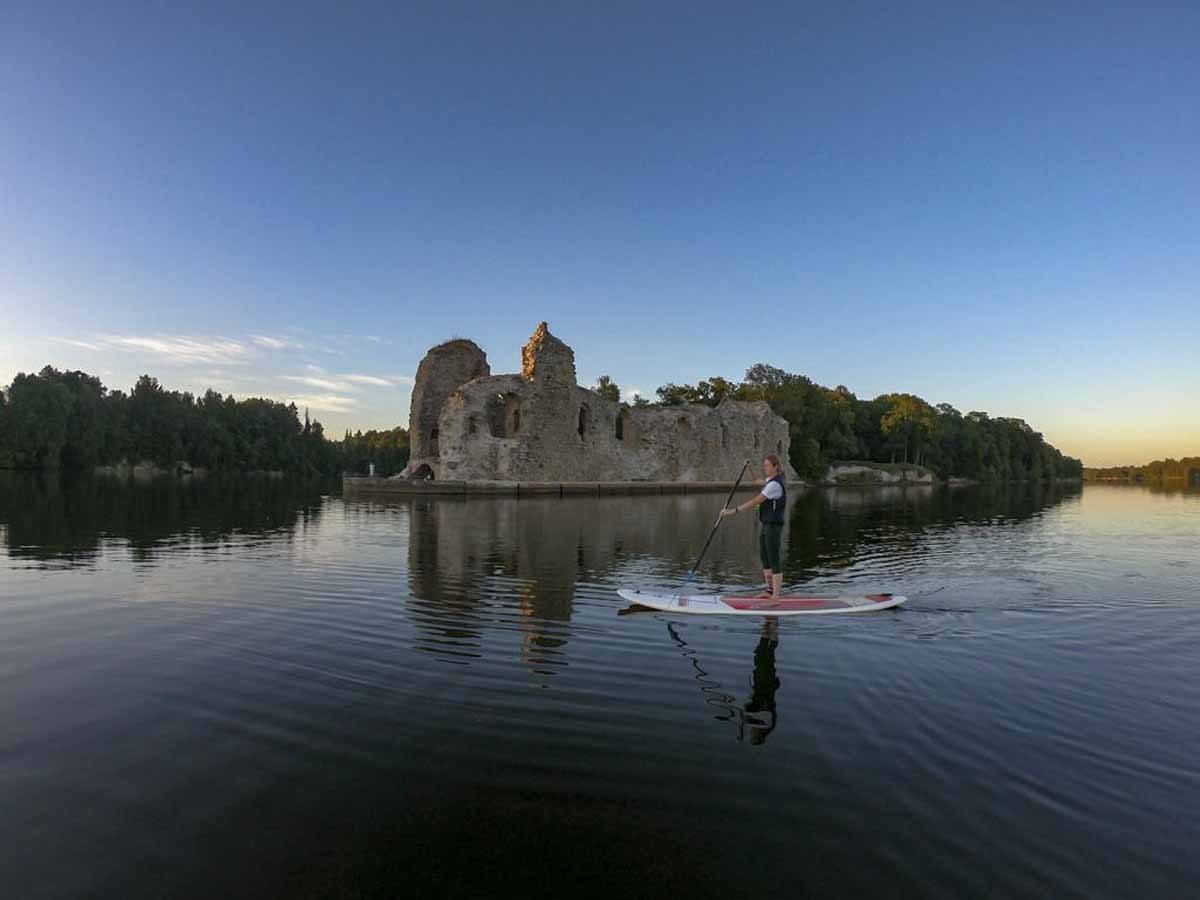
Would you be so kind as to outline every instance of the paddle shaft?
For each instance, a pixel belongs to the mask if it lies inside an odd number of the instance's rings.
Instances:
[[[706,553],[721,523],[723,517],[719,515],[706,541],[696,562],[690,570],[684,583],[685,587],[691,581]],[[747,458],[724,504],[723,509],[728,508],[731,500],[736,492],[745,473],[751,462]]]

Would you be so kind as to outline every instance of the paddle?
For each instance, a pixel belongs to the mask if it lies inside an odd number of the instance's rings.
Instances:
[[[683,585],[684,589],[691,582],[714,537],[723,517],[719,514],[698,558],[687,576]],[[750,460],[747,458],[724,504],[723,509],[728,508],[731,501],[747,469],[750,465]]]

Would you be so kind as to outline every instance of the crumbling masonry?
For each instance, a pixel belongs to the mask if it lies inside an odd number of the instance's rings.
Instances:
[[[574,351],[551,333],[543,321],[523,349],[521,374],[491,375],[485,353],[471,340],[456,339],[432,348],[418,366],[409,419],[412,457],[403,477],[431,477],[439,480],[576,482],[619,481],[731,481],[748,457],[753,467],[747,478],[759,478],[762,455],[776,452],[784,462],[789,477],[795,477],[788,462],[789,437],[787,421],[773,414],[765,402],[724,401],[715,408],[702,405],[634,407],[614,402],[576,384]]]

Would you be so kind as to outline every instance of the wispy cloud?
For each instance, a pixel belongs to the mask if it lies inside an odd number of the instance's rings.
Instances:
[[[628,403],[632,403],[639,396],[646,397],[645,393],[642,389],[635,387],[632,387],[622,390],[622,399]]]
[[[304,345],[287,339],[261,335],[253,336],[253,343],[258,346],[268,349],[275,350],[301,350],[306,349]]]
[[[347,397],[335,394],[317,394],[315,395],[303,395],[287,397],[287,400],[302,408],[306,407],[312,410],[337,413],[354,412],[358,400],[352,397]]]
[[[363,386],[370,387],[393,388],[402,383],[411,383],[411,379],[405,377],[358,374],[331,374],[322,368],[310,365],[306,367],[311,374],[305,375],[279,375],[278,379],[324,390],[340,392],[355,392]]]
[[[350,374],[342,376],[346,381],[356,384],[385,387],[391,387],[395,386],[396,382],[390,379],[377,376],[354,374]]]
[[[309,387],[332,391],[339,391],[347,389],[345,385],[331,380],[308,376],[279,376],[281,380],[302,384]]]
[[[130,352],[146,352],[168,361],[177,363],[232,364],[245,364],[248,347],[238,341],[224,338],[195,338],[179,336],[102,335],[97,349],[114,349]]]
[[[55,342],[93,351],[98,351],[102,348],[97,344],[79,340],[64,338],[53,338]]]

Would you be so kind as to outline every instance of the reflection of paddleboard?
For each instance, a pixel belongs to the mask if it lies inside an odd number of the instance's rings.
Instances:
[[[862,596],[819,597],[803,596],[785,596],[773,601],[769,596],[741,595],[670,595],[622,589],[616,593],[629,602],[661,611],[692,614],[709,614],[772,616],[826,614],[866,612],[894,607],[904,603],[907,598],[902,595],[884,593]]]

